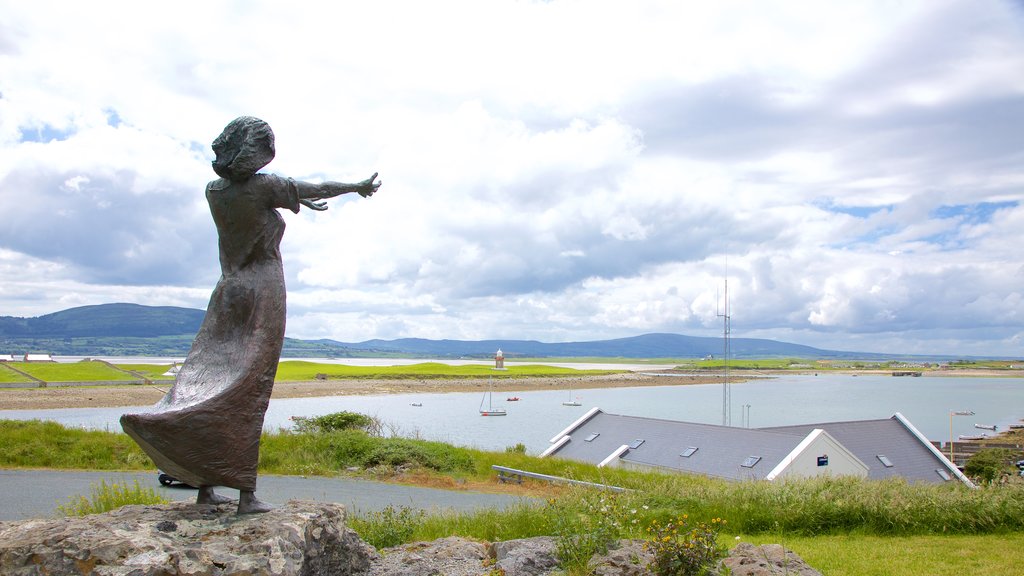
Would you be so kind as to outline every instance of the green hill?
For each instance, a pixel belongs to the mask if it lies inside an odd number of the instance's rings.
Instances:
[[[202,310],[168,306],[156,307],[125,303],[115,303],[74,308],[33,318],[0,317],[0,338],[60,339],[86,337],[152,338],[165,336],[194,335],[198,330],[205,314]]]

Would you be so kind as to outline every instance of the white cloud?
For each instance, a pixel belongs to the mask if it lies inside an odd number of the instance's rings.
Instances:
[[[721,331],[722,281],[728,275],[735,336],[768,337],[845,350],[1018,354],[1024,272],[1018,261],[1024,215],[1024,158],[1018,132],[1024,113],[1024,11],[1011,3],[988,1],[801,3],[695,2],[443,2],[336,3],[313,8],[272,3],[182,2],[169,11],[126,1],[88,4],[3,2],[5,21],[0,27],[0,196],[6,220],[0,231],[0,315],[40,315],[75,305],[119,301],[202,307],[218,275],[216,237],[203,196],[212,139],[232,117],[246,113],[266,118],[277,134],[278,156],[267,170],[302,179],[358,181],[378,170],[384,184],[376,197],[335,199],[327,212],[288,214],[283,250],[289,287],[289,336],[351,340],[404,337],[587,340],[663,331],[716,336]]]

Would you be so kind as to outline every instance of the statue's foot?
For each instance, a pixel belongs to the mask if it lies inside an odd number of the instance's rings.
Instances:
[[[200,486],[196,504],[210,504],[214,505],[230,503],[233,499],[216,494],[213,490],[213,486]]]
[[[237,514],[244,514],[263,513],[272,510],[274,507],[257,499],[253,491],[240,491],[239,501]]]

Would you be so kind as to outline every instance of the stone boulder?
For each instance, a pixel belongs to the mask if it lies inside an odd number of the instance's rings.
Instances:
[[[556,556],[556,545],[554,537],[537,537],[532,538],[495,542],[492,547],[496,566],[504,571],[505,576],[537,576],[548,574],[558,566],[558,560]]]
[[[748,543],[740,543],[730,551],[729,555],[722,563],[729,568],[731,576],[774,576],[778,575],[799,576],[821,576],[820,572],[807,565],[796,553],[778,544],[769,544],[758,546]]]
[[[344,524],[345,510],[343,505],[293,501],[265,514],[237,516],[235,504],[215,506],[180,503],[152,506],[126,506],[111,512],[80,517],[13,522],[0,525],[0,573],[6,576],[65,575],[129,576],[215,576],[238,575],[277,576],[350,575],[366,573],[375,552]]]
[[[491,553],[489,544],[459,537],[448,537],[429,542],[416,542],[382,550],[379,555],[373,558],[368,574],[374,576],[476,576],[487,572]]]

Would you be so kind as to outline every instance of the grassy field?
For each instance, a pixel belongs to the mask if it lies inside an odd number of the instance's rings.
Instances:
[[[7,363],[0,363],[0,383],[32,382],[31,379],[7,367]]]
[[[140,364],[116,364],[117,368],[130,372],[133,372],[151,380],[173,380],[174,376],[164,376],[170,367],[166,365]]]
[[[742,540],[758,544],[778,543],[795,552],[809,564],[827,576],[961,576],[965,574],[979,574],[1005,575],[1021,573],[1020,557],[1011,550],[1020,550],[1024,545],[1024,531],[993,535],[939,535],[917,536],[827,535],[809,537],[790,537],[783,534],[765,534],[754,537],[741,536]]]
[[[493,370],[489,364],[479,364],[455,366],[437,362],[426,362],[408,365],[390,366],[361,366],[294,360],[280,362],[276,381],[305,381],[319,378],[336,379],[440,379],[481,378],[510,379],[532,377],[542,377],[600,375],[625,372],[620,370],[583,370],[539,364],[512,365],[503,371]],[[169,366],[146,364],[117,364],[117,370],[101,362],[84,361],[75,363],[11,363],[16,367],[42,380],[50,382],[128,381],[136,378],[127,372],[133,372],[152,380],[172,380],[164,374]],[[891,370],[908,369],[902,362],[873,363],[869,362],[838,362],[818,361],[795,358],[730,360],[729,369],[740,371],[782,371]],[[613,363],[620,362],[635,364],[675,364],[680,370],[717,371],[724,369],[723,360],[668,359],[583,358],[547,359],[532,359],[539,362]],[[1006,370],[1010,374],[1024,374],[1022,370],[1013,367],[1021,364],[1005,361],[956,362],[951,368],[964,369]],[[0,365],[0,383],[28,381],[25,377]],[[925,371],[930,368],[912,368]]]
[[[1024,482],[970,489],[958,483],[928,485],[891,481],[880,482],[848,478],[778,482],[733,482],[683,475],[596,468],[592,465],[528,456],[514,446],[503,452],[487,452],[414,439],[386,438],[358,430],[336,430],[323,432],[265,434],[261,442],[260,472],[300,475],[342,475],[350,467],[359,467],[362,477],[444,488],[512,492],[541,498],[538,503],[523,502],[508,509],[435,513],[424,516],[396,514],[403,541],[429,540],[456,535],[493,541],[552,534],[557,519],[569,513],[573,522],[589,517],[616,520],[618,537],[645,538],[644,527],[686,513],[696,522],[727,519],[721,542],[730,547],[736,538],[755,543],[779,543],[793,550],[826,575],[997,574],[1019,573],[1017,556],[1009,552],[1024,544]],[[123,433],[68,429],[53,423],[0,420],[0,467],[38,467],[60,469],[143,470],[154,467],[137,446]],[[498,484],[491,464],[630,488],[629,492],[614,494],[528,481],[522,485]],[[371,519],[355,517],[351,521],[357,530],[372,528]]]
[[[615,370],[582,370],[543,365],[517,365],[502,371],[493,370],[489,365],[470,365],[456,366],[432,362],[393,366],[352,366],[340,364],[299,361],[283,361],[279,365],[276,381],[310,381],[318,378],[337,379],[441,379],[482,378],[509,379],[533,377],[584,376],[613,374],[624,372]],[[139,378],[130,371],[152,380],[173,380],[173,377],[162,375],[169,369],[168,365],[138,364],[117,364],[115,369],[103,362],[91,361],[71,363],[10,363],[15,367],[41,380],[51,382],[131,381]],[[22,382],[31,380],[0,363],[0,382]]]
[[[11,364],[17,368],[41,380],[49,382],[110,381],[130,381],[136,378],[103,362],[95,361],[83,361],[71,363],[37,362],[16,362]]]
[[[314,380],[319,373],[330,379],[350,378],[355,379],[395,379],[478,378],[492,377],[498,379],[538,377],[598,375],[619,373],[623,371],[605,370],[581,370],[543,365],[532,365],[514,366],[502,371],[495,370],[488,365],[462,365],[458,366],[429,362],[409,365],[391,366],[351,366],[340,364],[317,363],[302,361],[286,361],[279,364],[277,381],[293,381]]]

